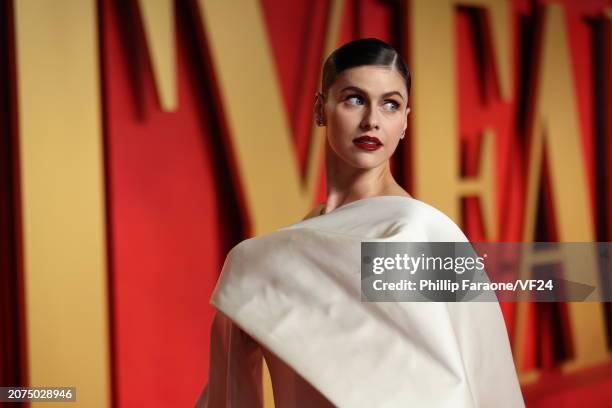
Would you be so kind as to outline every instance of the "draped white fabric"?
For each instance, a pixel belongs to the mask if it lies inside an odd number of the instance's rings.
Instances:
[[[354,201],[324,215],[302,221],[266,235],[246,240],[234,247],[228,255],[211,301],[227,322],[280,360],[334,405],[346,407],[520,407],[524,405],[513,362],[505,325],[498,303],[456,303],[362,302],[360,288],[360,245],[361,241],[466,242],[466,237],[453,221],[436,209],[416,199],[398,196],[377,196]],[[201,402],[215,393],[223,396],[218,403],[227,406],[246,406],[231,392],[248,394],[249,386],[237,386],[241,372],[234,370],[230,375],[226,366],[232,358],[227,335],[223,346],[211,344],[211,364],[208,395],[203,395]],[[276,406],[306,406],[296,400],[276,399]],[[226,376],[223,385],[212,387],[217,375]],[[284,379],[271,376],[276,393]]]

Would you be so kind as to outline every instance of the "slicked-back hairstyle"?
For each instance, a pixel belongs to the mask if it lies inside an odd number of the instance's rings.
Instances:
[[[329,89],[339,74],[348,69],[361,66],[369,65],[386,66],[395,68],[403,78],[405,82],[408,95],[410,94],[411,80],[410,73],[404,61],[397,51],[384,41],[374,38],[366,38],[352,41],[345,44],[333,51],[327,58],[323,66],[321,90],[325,97]]]

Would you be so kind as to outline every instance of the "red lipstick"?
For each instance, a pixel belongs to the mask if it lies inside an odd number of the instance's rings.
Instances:
[[[363,136],[353,139],[354,145],[361,149],[368,151],[374,151],[378,149],[384,145],[378,138],[371,136]]]

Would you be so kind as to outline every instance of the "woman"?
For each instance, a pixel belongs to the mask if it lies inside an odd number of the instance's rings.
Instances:
[[[311,211],[304,220],[270,234],[240,242],[228,255],[211,301],[218,311],[212,325],[209,380],[196,405],[207,407],[261,407],[261,372],[262,356],[269,367],[276,407],[427,407],[446,406],[453,407],[524,406],[499,305],[495,303],[436,303],[362,302],[360,291],[360,243],[367,240],[422,242],[434,241],[467,242],[465,235],[448,217],[432,207],[412,198],[393,178],[388,161],[406,132],[410,75],[398,52],[378,39],[362,39],[348,43],[334,51],[324,63],[321,92],[316,94],[315,111],[317,125],[326,127],[327,200]]]

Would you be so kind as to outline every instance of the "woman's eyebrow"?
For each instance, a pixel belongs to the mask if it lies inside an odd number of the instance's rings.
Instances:
[[[340,90],[340,93],[347,91],[352,91],[364,94],[368,94],[365,91],[358,87],[354,86],[347,86]],[[395,95],[399,96],[402,100],[404,99],[403,95],[400,92],[396,91],[392,91],[386,93],[381,96],[384,98],[386,98],[390,96]]]

